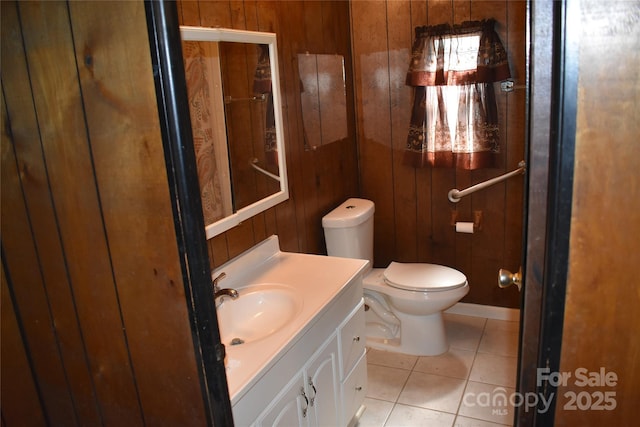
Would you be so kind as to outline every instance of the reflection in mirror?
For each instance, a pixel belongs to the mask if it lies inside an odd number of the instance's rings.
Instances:
[[[275,176],[279,176],[276,141],[269,52],[267,45],[220,42],[220,59],[222,70],[224,94],[224,113],[230,152],[230,161],[235,210],[243,208],[280,190],[280,182],[259,170],[266,171]]]
[[[194,143],[207,238],[212,237],[267,209],[288,198],[288,193],[283,140],[275,34],[213,28],[181,27],[183,54]]]
[[[182,45],[194,147],[196,156],[198,174],[205,224],[210,224],[233,213],[230,175],[224,118],[224,111],[220,111],[220,99],[216,99],[216,94],[221,93],[220,68],[218,43],[207,43],[196,41],[184,41]]]
[[[341,55],[313,54],[306,53],[297,55],[298,67],[301,84],[301,100],[305,138],[305,149],[315,149],[320,146],[341,140],[347,137],[347,117],[344,60]]]

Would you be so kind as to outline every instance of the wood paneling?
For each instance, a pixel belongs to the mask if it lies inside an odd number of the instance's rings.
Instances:
[[[8,427],[42,420],[49,425],[205,425],[206,416],[184,293],[159,126],[143,2],[66,2],[39,2],[2,2],[2,84],[3,96],[2,175],[2,259],[7,280],[3,282],[2,312],[12,307],[29,368],[18,375],[2,375],[2,389],[21,390],[31,401],[33,419],[22,419],[17,410],[3,392],[2,418]],[[21,363],[20,347],[12,353],[3,353],[3,367]],[[29,375],[38,397],[29,389]]]
[[[471,287],[463,302],[512,307],[519,307],[520,296],[515,288],[499,289],[496,282],[497,272],[500,268],[517,269],[521,261],[523,202],[523,179],[519,177],[468,196],[455,205],[447,200],[447,192],[453,188],[461,189],[517,168],[518,162],[524,159],[526,127],[525,118],[526,93],[523,89],[508,93],[497,91],[497,97],[502,145],[501,163],[499,168],[475,171],[459,171],[443,169],[416,169],[403,165],[401,161],[407,135],[411,104],[411,89],[404,85],[404,75],[408,66],[415,26],[462,22],[492,17],[497,20],[496,29],[509,53],[512,73],[518,85],[525,85],[525,29],[526,1],[408,1],[351,1],[352,37],[359,152],[361,195],[376,203],[375,265],[383,268],[392,260],[411,262],[434,262],[458,268],[468,276]],[[483,229],[471,235],[457,234],[451,224],[452,210],[456,212],[458,221],[472,221],[474,211],[483,211]]]
[[[310,151],[304,151],[304,146],[299,78],[296,61],[297,53],[335,54],[344,55],[348,104],[353,102],[353,93],[350,44],[349,4],[342,1],[245,1],[179,1],[178,6],[181,25],[220,26],[230,28],[275,32],[277,37],[283,106],[284,132],[291,199],[208,241],[211,267],[215,268],[272,234],[278,234],[283,250],[311,253],[326,253],[321,222],[321,217],[347,198],[358,195],[358,165],[353,111],[348,111],[348,138]]]
[[[578,80],[575,140],[575,159],[569,256],[560,371],[572,374],[565,385],[557,388],[555,426],[596,425],[637,425],[640,378],[638,367],[640,339],[636,326],[640,324],[640,294],[635,273],[639,261],[640,209],[640,187],[638,183],[638,159],[640,155],[638,109],[640,94],[637,71],[640,67],[639,43],[640,37],[640,5],[636,2],[612,2],[584,1],[569,3],[569,13],[580,18],[568,21],[566,29],[574,35],[575,44],[568,45],[580,75],[570,75],[565,78]],[[615,386],[601,384],[581,386],[575,373],[579,367],[598,374],[601,369],[618,376]],[[597,399],[604,393],[614,393],[605,400]],[[599,401],[609,410],[596,410]],[[577,397],[577,404],[571,404],[571,393]]]
[[[100,3],[56,2],[2,2],[2,61],[3,117],[2,160],[3,336],[23,343],[15,352],[3,351],[3,366],[22,366],[19,376],[2,375],[2,388],[19,390],[29,401],[27,406],[3,407],[3,424],[13,426],[26,410],[32,412],[34,424],[72,425],[123,424],[205,424],[205,414],[175,238],[158,121],[143,4],[139,2]],[[482,289],[475,271],[494,270],[473,254],[490,251],[476,244],[477,236],[456,236],[449,224],[451,210],[445,191],[461,182],[472,183],[476,177],[450,171],[410,170],[400,164],[411,92],[401,83],[415,25],[482,16],[483,3],[439,1],[348,2],[336,1],[187,1],[178,3],[181,23],[277,32],[291,199],[208,242],[211,266],[218,266],[272,234],[278,234],[285,251],[325,253],[321,217],[346,198],[360,195],[376,201],[376,245],[378,262],[419,260],[471,267],[472,288]],[[344,55],[348,105],[348,138],[312,151],[304,150],[296,54],[306,52]],[[490,214],[488,228],[501,235],[494,262],[516,266],[519,260],[518,246],[508,236],[516,234],[518,215],[495,218]],[[497,2],[490,12],[510,17],[501,33],[512,52],[524,42],[516,36],[521,3]],[[504,126],[508,136],[503,172],[522,156],[521,129],[510,121]],[[519,116],[521,94],[501,95],[501,114]],[[478,206],[489,211],[494,199],[488,194],[457,208],[469,213]],[[503,305],[502,295],[481,291],[471,301]],[[513,67],[524,75],[520,58]],[[503,260],[513,251],[515,262]],[[500,211],[513,202],[502,201]],[[507,198],[504,188],[496,196]],[[502,231],[502,223],[514,224]]]
[[[38,389],[23,342],[18,321],[4,272],[4,268],[0,267],[1,271],[1,338],[2,346],[0,347],[2,364],[0,374],[2,378],[0,392],[2,396],[2,425],[13,426],[40,426],[45,425],[45,420]]]
[[[102,379],[94,384],[97,399],[102,402],[105,421],[119,423],[129,419],[142,423],[136,390],[126,347],[126,335],[122,333],[123,326],[118,304],[118,297],[110,265],[108,244],[102,222],[94,220],[101,217],[100,197],[97,191],[86,127],[76,65],[76,59],[66,3],[47,2],[43,3],[25,3],[20,5],[20,15],[23,26],[30,29],[41,25],[44,15],[48,21],[42,32],[23,31],[24,41],[30,72],[43,78],[32,79],[33,99],[38,120],[48,125],[39,127],[39,135],[46,164],[51,197],[55,202],[57,225],[62,246],[68,260],[67,269],[69,280],[73,288],[76,311],[82,329],[87,358],[94,361],[93,376],[101,369],[106,371]],[[54,57],[57,66],[50,67]],[[102,307],[101,312],[94,309],[98,306]],[[73,173],[68,173],[71,164]],[[92,268],[87,268],[90,259]]]
[[[42,399],[42,412],[47,422],[72,425],[80,421],[93,422],[97,417],[94,390],[86,363],[84,348],[67,282],[59,234],[53,211],[39,138],[38,125],[27,70],[27,63],[21,40],[22,34],[15,4],[2,2],[2,83],[6,106],[3,112],[2,165],[2,231],[3,263],[14,302],[17,319],[24,342],[25,352],[31,360],[31,369]],[[74,406],[73,396],[77,392],[79,411]],[[9,301],[3,298],[3,312]],[[54,320],[60,329],[54,329]],[[68,359],[62,356],[67,350]],[[39,251],[44,257],[39,261]],[[69,364],[66,370],[64,360]],[[60,342],[67,344],[61,348]]]
[[[385,266],[392,260],[411,262],[434,262],[453,266],[463,271],[470,279],[471,291],[463,301],[518,308],[520,297],[515,288],[503,290],[496,286],[497,269],[505,267],[516,271],[521,261],[522,235],[523,179],[516,178],[452,204],[445,197],[450,188],[463,188],[516,168],[525,151],[525,91],[498,92],[498,106],[503,146],[500,168],[474,172],[437,169],[415,169],[402,165],[402,160],[410,112],[411,92],[404,82],[415,26],[493,17],[498,20],[497,30],[509,52],[512,72],[519,86],[525,84],[525,23],[526,1],[373,1],[335,2],[331,1],[235,2],[201,0],[197,2],[185,1],[179,3],[182,24],[276,31],[278,35],[287,155],[291,199],[251,221],[209,241],[210,260],[214,268],[271,234],[278,234],[284,249],[298,252],[325,253],[321,217],[349,196],[360,196],[376,202],[375,227],[375,257],[377,266]],[[347,85],[348,116],[349,136],[346,140],[304,152],[302,120],[295,55],[307,51],[313,53],[337,53],[345,56]],[[471,221],[475,210],[484,211],[484,228],[473,235],[456,234],[450,223],[452,210],[457,211],[459,221]]]

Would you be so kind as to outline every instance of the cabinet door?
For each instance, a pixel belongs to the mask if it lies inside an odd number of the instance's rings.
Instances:
[[[343,412],[341,425],[348,425],[352,418],[356,414],[363,402],[366,394],[367,386],[367,372],[366,355],[364,350],[359,360],[354,367],[345,380],[342,387],[342,398]]]
[[[338,353],[337,340],[334,333],[321,349],[313,356],[305,367],[305,379],[307,390],[307,396],[309,396],[310,416],[309,421],[312,426],[323,426],[334,427],[338,425],[339,415],[338,397],[339,389],[339,384],[337,378],[338,363],[337,362]]]
[[[301,373],[298,373],[271,403],[267,409],[260,417],[259,425],[264,426],[273,427],[278,426],[283,427],[308,426],[308,410],[309,402],[305,391]]]
[[[350,316],[339,329],[339,348],[341,357],[340,360],[340,380],[344,380],[365,350],[365,331],[366,327],[365,322],[364,302],[361,300],[357,307],[352,312]]]

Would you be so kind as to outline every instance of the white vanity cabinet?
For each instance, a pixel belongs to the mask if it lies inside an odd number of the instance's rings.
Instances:
[[[339,350],[340,354],[339,360],[341,413],[338,425],[347,426],[351,420],[361,406],[365,396],[367,387],[367,374],[365,340],[365,323],[364,302],[362,299],[338,329]]]
[[[237,426],[290,427],[295,426],[311,427],[316,426],[346,426],[361,406],[366,390],[366,364],[364,335],[365,329],[361,278],[359,274],[325,307],[305,333],[295,342],[233,406],[234,421]]]
[[[258,421],[258,425],[287,427],[294,426],[337,426],[339,414],[337,397],[338,385],[336,376],[338,347],[334,333],[303,368],[271,403],[260,417]]]

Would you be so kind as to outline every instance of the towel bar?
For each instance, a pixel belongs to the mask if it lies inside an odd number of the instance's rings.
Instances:
[[[453,189],[448,192],[448,197],[449,201],[455,203],[459,202],[461,198],[477,191],[493,185],[503,181],[513,176],[514,176],[526,173],[526,164],[523,159],[518,165],[518,169],[512,171],[488,180],[474,185],[463,190]]]

